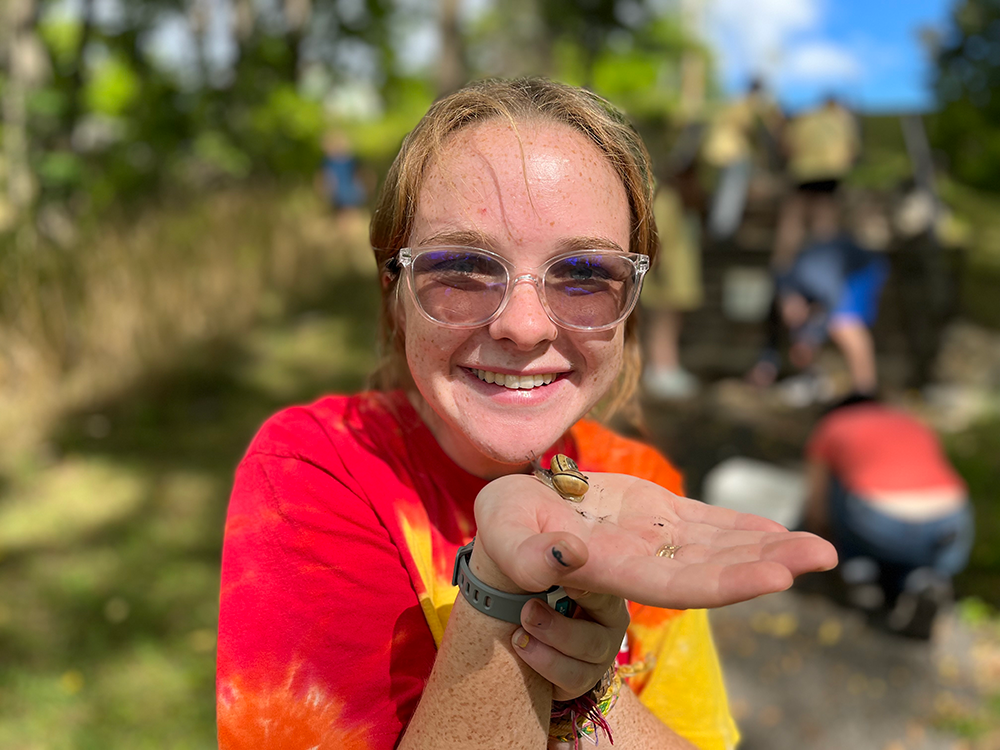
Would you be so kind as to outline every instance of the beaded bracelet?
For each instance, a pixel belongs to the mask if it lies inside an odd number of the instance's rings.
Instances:
[[[599,685],[592,690],[570,701],[553,701],[550,723],[549,738],[559,742],[573,742],[574,748],[578,750],[580,737],[585,737],[596,745],[599,740],[597,733],[598,729],[602,730],[612,745],[614,744],[610,726],[605,718],[614,706],[620,693],[622,682],[616,666],[611,666]]]

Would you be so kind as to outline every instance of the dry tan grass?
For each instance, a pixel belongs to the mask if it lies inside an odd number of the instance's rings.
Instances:
[[[365,216],[342,222],[327,214],[309,188],[289,190],[243,188],[214,194],[186,207],[149,211],[131,222],[102,226],[76,247],[61,250],[35,241],[23,242],[0,259],[0,462],[38,443],[59,415],[120,389],[140,374],[168,366],[187,346],[236,333],[260,317],[279,314],[297,296],[314,294],[328,278],[369,263]]]

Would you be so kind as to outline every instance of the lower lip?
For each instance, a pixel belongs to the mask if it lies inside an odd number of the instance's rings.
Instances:
[[[467,377],[471,382],[470,384],[475,391],[488,397],[492,400],[517,405],[533,405],[541,403],[557,395],[565,386],[567,382],[566,374],[561,374],[548,385],[538,386],[528,389],[513,389],[486,382],[480,379],[474,371],[462,368]]]

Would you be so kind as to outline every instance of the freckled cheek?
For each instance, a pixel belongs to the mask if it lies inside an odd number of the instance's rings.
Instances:
[[[623,359],[623,343],[620,337],[610,342],[593,342],[588,346],[584,348],[585,357],[588,365],[585,380],[590,383],[605,383],[609,385],[614,381],[622,365]]]
[[[414,377],[432,377],[437,374],[449,375],[451,370],[451,357],[467,334],[456,335],[455,331],[449,331],[420,321],[406,331],[406,343],[407,359]]]

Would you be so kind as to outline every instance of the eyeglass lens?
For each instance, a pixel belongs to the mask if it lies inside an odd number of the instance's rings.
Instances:
[[[430,317],[444,324],[473,325],[487,321],[497,312],[506,294],[508,279],[507,269],[495,257],[472,250],[449,248],[423,251],[413,259],[412,269],[415,295],[418,303]],[[619,320],[630,302],[635,282],[635,269],[629,260],[618,253],[587,253],[562,259],[545,269],[543,280],[545,300],[556,322],[578,328],[595,328],[609,325]]]

